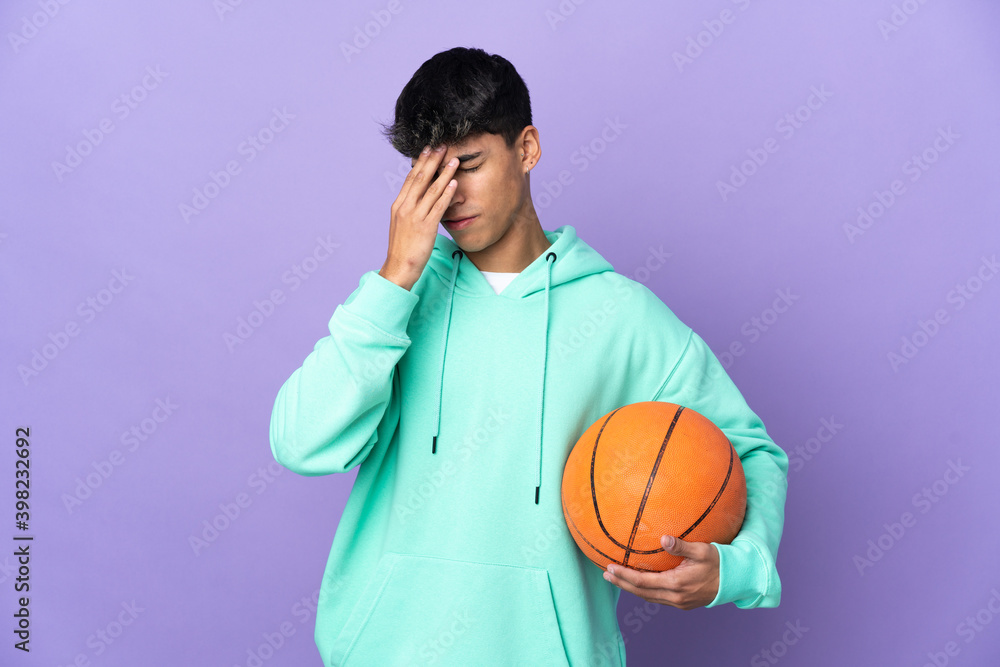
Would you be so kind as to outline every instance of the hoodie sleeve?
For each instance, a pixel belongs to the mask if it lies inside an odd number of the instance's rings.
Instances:
[[[411,344],[406,329],[411,314],[419,299],[418,295],[386,279],[373,270],[363,274],[358,287],[335,311],[328,323],[330,335],[319,340],[300,368],[296,369],[279,390],[272,411],[269,433],[272,454],[278,463],[299,474],[313,476],[349,471],[365,459],[378,439],[391,437],[398,423],[399,406],[398,383],[394,379],[397,362]]]
[[[653,400],[675,403],[693,409],[712,421],[726,434],[740,458],[746,478],[747,504],[743,525],[731,544],[711,543],[717,548],[720,558],[720,581],[717,596],[707,607],[733,602],[738,608],[775,607],[780,603],[781,585],[776,566],[776,556],[783,528],[787,482],[788,456],[769,436],[761,420],[751,409],[715,355],[701,337],[691,330],[681,355]]]

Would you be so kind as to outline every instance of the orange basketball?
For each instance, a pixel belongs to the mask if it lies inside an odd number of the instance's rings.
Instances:
[[[601,417],[582,434],[570,453],[564,468],[561,496],[564,516],[573,538],[587,557],[603,569],[611,562],[642,571],[664,571],[676,567],[683,559],[663,551],[660,536],[671,535],[690,541],[730,543],[742,526],[746,504],[746,482],[740,459],[725,434],[707,418],[693,410],[672,403],[649,401],[625,405]]]

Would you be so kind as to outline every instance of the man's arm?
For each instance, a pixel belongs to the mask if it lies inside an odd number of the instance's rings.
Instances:
[[[726,434],[740,458],[746,478],[747,504],[743,525],[730,545],[712,543],[719,552],[719,591],[707,608],[733,601],[738,608],[775,607],[780,603],[781,583],[776,567],[776,556],[783,529],[788,467],[788,456],[768,435],[762,422],[749,406],[710,348],[699,335],[691,330],[686,344],[677,362],[666,378],[653,400],[670,402],[692,409],[708,418]]]
[[[396,364],[411,344],[406,328],[419,296],[410,290],[417,283],[432,252],[437,234],[437,227],[455,192],[454,174],[459,159],[450,160],[432,182],[431,178],[446,153],[444,145],[434,152],[428,145],[416,160],[391,207],[388,252],[382,270],[363,273],[357,289],[335,311],[329,323],[330,336],[321,339],[304,362],[281,387],[274,404],[270,426],[271,449],[276,461],[297,473],[314,476],[348,471],[366,459],[379,437],[389,439],[397,426],[400,410]]]
[[[329,322],[330,335],[319,340],[300,368],[296,369],[279,390],[273,407],[270,425],[270,444],[275,460],[291,470],[307,477],[348,471],[365,460],[379,436],[390,437],[398,422],[399,407],[393,380],[397,362],[411,344],[405,329],[419,296],[371,271],[362,276],[359,286],[335,311]]]

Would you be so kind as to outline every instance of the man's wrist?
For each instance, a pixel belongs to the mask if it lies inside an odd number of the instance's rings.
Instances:
[[[400,272],[391,270],[387,262],[378,272],[379,275],[407,290],[411,290],[416,281],[412,276],[405,275]]]

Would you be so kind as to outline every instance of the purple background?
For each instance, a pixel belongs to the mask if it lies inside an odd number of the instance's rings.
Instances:
[[[618,609],[630,665],[876,665],[989,664],[1000,656],[1000,588],[996,424],[1000,283],[987,262],[999,252],[1000,12],[995,2],[605,2],[409,3],[345,3],[244,1],[221,15],[210,0],[153,3],[14,1],[0,6],[0,183],[2,299],[3,542],[13,546],[14,428],[31,426],[31,658],[12,649],[14,546],[0,547],[2,664],[69,665],[82,653],[93,665],[243,665],[284,622],[296,631],[263,665],[320,665],[307,601],[317,591],[337,523],[355,474],[309,478],[273,469],[267,429],[276,391],[323,335],[333,310],[386,255],[389,209],[409,165],[378,133],[405,82],[426,58],[455,45],[476,46],[511,59],[529,86],[543,154],[531,177],[533,197],[544,229],[570,224],[620,272],[647,284],[720,355],[738,341],[744,353],[727,361],[730,375],[792,461],[784,533],[777,561],[784,591],[779,608],[744,611],[731,606],[685,612],[623,593]],[[252,502],[197,555],[189,541],[242,493]],[[716,186],[769,141],[778,149],[725,199]],[[179,211],[231,161],[241,169],[187,222]],[[226,338],[276,289],[282,299],[244,342],[227,346]],[[897,180],[906,189],[858,236],[844,231]],[[294,115],[252,159],[240,144],[268,127],[276,108]],[[74,169],[57,176],[54,164],[88,141],[91,149]],[[322,262],[310,260],[320,237],[341,245]],[[772,318],[776,289],[797,296],[786,312]],[[52,357],[36,376],[20,377],[36,352]],[[914,181],[906,163],[925,152],[932,164]],[[98,485],[78,505],[65,505],[88,476]],[[148,433],[133,451],[120,437],[145,423]],[[893,369],[888,353],[902,354],[906,337],[917,353]],[[841,425],[827,442],[814,441],[825,419]],[[116,270],[132,277],[118,293],[106,291]],[[141,611],[122,629],[114,624],[132,601]],[[881,542],[884,555],[859,571],[858,561]],[[98,142],[85,139],[105,118],[114,128]],[[801,121],[791,136],[775,123],[798,112]],[[899,538],[887,531],[907,511],[912,519]],[[653,271],[645,269],[654,249],[671,256]],[[297,285],[287,277],[295,264],[312,271]],[[77,308],[89,298],[106,300],[99,313]],[[94,643],[100,629],[121,634],[110,644]],[[157,399],[177,406],[156,423]],[[908,20],[883,35],[895,9]],[[690,48],[695,57],[679,68],[674,55]],[[364,46],[347,58],[341,46],[356,39]],[[945,475],[951,461],[968,469],[959,477]],[[72,321],[77,335],[52,344]],[[136,106],[123,117],[123,94]],[[555,189],[562,170],[573,182]]]

